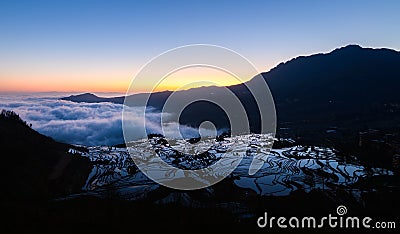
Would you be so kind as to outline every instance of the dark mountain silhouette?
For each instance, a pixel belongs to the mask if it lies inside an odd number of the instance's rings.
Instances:
[[[346,128],[356,132],[361,129],[372,128],[381,128],[386,129],[399,125],[400,107],[400,97],[397,90],[400,85],[400,52],[388,49],[379,49],[363,48],[357,45],[349,45],[325,54],[319,54],[308,56],[301,56],[281,64],[267,72],[261,74],[268,84],[274,98],[276,107],[278,124],[278,134],[283,134],[282,129],[291,128],[291,133],[296,135],[305,136],[310,132],[311,136],[317,131],[324,131],[331,128]],[[180,119],[181,124],[186,124],[197,128],[202,121],[207,120],[214,122],[219,127],[229,127],[229,122],[220,109],[209,103],[203,102],[195,102],[185,110]],[[260,127],[260,118],[258,109],[254,99],[244,84],[240,84],[228,87],[240,100],[243,104],[250,120],[252,132],[258,132]],[[167,91],[151,94],[148,104],[160,111],[171,92]],[[219,87],[202,87],[178,92],[175,94],[183,98],[198,92],[207,95],[219,93]],[[116,103],[123,103],[123,97],[105,99],[86,95],[80,96],[73,96],[63,99],[72,101],[85,102],[90,102],[96,99]],[[131,100],[139,100],[144,95],[139,94],[126,97]]]
[[[2,179],[0,183],[2,188],[1,199],[3,202],[12,201],[43,200],[80,191],[92,167],[90,160],[67,153],[70,148],[78,149],[78,148],[67,144],[59,143],[50,138],[40,134],[29,127],[16,113],[3,110],[0,115],[0,142]]]
[[[299,57],[280,65],[268,72],[262,74],[267,81],[278,106],[279,118],[284,121],[295,121],[301,118],[305,120],[316,120],[321,118],[325,121],[338,121],[353,118],[360,120],[371,120],[378,117],[376,112],[383,113],[390,110],[390,106],[394,106],[400,101],[400,97],[395,87],[400,87],[400,53],[395,50],[362,48],[356,45],[350,45],[325,54],[320,54],[304,57]]]
[[[61,100],[72,101],[72,102],[81,103],[97,103],[108,102],[118,104],[124,104],[125,98],[124,96],[120,97],[113,97],[109,98],[99,97],[93,94],[89,93],[84,93],[86,94],[72,95],[68,97],[61,98]],[[156,108],[157,109],[161,109],[165,101],[169,96],[172,92],[173,91],[162,91],[164,92],[159,92],[155,93],[149,101],[148,105]],[[139,100],[145,100],[145,95],[143,94],[136,94],[134,95],[128,96],[128,99]]]
[[[106,98],[99,97],[93,94],[89,93],[84,93],[86,94],[74,95],[64,98],[61,99],[79,103],[85,102],[86,103],[93,103],[110,102],[119,104],[123,104],[124,101],[124,97]]]

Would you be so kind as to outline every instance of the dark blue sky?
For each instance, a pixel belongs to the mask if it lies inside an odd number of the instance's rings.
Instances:
[[[0,1],[0,90],[24,90],[24,86],[37,91],[52,90],[76,90],[80,88],[73,83],[84,80],[88,83],[81,84],[81,89],[115,91],[127,84],[140,67],[153,57],[169,49],[179,46],[196,43],[203,43],[220,45],[237,51],[253,62],[260,71],[268,70],[279,63],[296,56],[328,51],[347,44],[359,44],[366,47],[386,47],[400,50],[400,1],[196,1],[39,1]],[[120,88],[94,87],[89,84],[99,80],[104,83],[111,81]]]

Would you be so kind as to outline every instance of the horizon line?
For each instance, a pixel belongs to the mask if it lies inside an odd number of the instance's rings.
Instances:
[[[263,71],[259,71],[258,75],[263,73],[267,73],[280,65],[291,61],[294,59],[301,57],[310,57],[310,56],[323,54],[324,55],[331,53],[336,50],[339,50],[348,47],[353,46],[357,46],[363,49],[368,49],[379,50],[383,49],[390,50],[397,52],[400,52],[400,51],[395,48],[388,47],[382,46],[365,46],[359,43],[349,43],[344,45],[335,47],[327,51],[323,51],[315,52],[308,54],[301,54],[294,56],[290,58],[277,63],[276,65],[270,68]],[[129,90],[129,86],[127,89],[123,90],[92,90],[89,89],[85,90],[26,90],[0,90],[0,94],[13,94],[48,93],[88,93],[121,94],[127,94]],[[154,91],[154,92],[177,91],[180,89],[170,89],[166,89]],[[135,94],[144,93],[143,91],[139,91],[131,94]],[[236,84],[232,84],[228,85],[225,85],[225,87],[233,85],[238,85]],[[199,88],[203,86],[193,87],[191,88]]]

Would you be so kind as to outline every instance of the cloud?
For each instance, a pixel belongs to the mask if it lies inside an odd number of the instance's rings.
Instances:
[[[111,145],[124,143],[121,124],[122,105],[107,103],[98,104],[80,103],[76,103],[60,100],[56,97],[32,97],[13,95],[2,95],[0,98],[0,109],[12,110],[19,114],[21,118],[30,123],[34,129],[43,134],[49,136],[58,141],[74,144],[91,145]]]
[[[59,97],[15,95],[0,95],[0,109],[12,110],[19,114],[25,121],[32,124],[32,128],[45,135],[49,136],[58,141],[73,144],[77,144],[90,146],[119,144],[124,142],[122,127],[122,115],[123,105],[110,103],[75,103],[67,101],[59,100]],[[150,110],[146,116],[146,125],[148,133],[163,133],[168,136],[179,137],[181,133],[185,137],[191,136],[198,137],[198,130],[187,126],[181,126],[177,123],[169,122],[165,124],[161,130],[160,122],[160,113],[155,113]],[[130,115],[129,118],[130,123],[127,129],[131,134],[131,140],[143,139],[148,135],[142,130],[143,120],[140,116],[144,108],[136,107],[129,110]],[[209,135],[214,135],[212,131],[202,131]],[[165,119],[168,119],[168,113],[163,113]]]

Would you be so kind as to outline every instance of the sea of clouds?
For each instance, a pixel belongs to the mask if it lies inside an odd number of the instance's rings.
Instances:
[[[77,103],[60,100],[61,96],[65,98],[66,94],[55,94],[47,93],[45,94],[0,94],[0,109],[12,110],[21,116],[22,119],[31,124],[33,129],[58,141],[66,143],[90,146],[107,145],[109,146],[123,143],[122,118],[123,105],[110,103]],[[161,132],[160,126],[157,122],[160,118],[160,113],[149,113],[146,116],[147,133],[165,133],[170,136],[179,134],[196,137],[198,136],[198,130],[185,126],[180,126],[176,123],[171,122],[166,124]],[[129,111],[130,115],[129,120],[130,122],[128,131],[132,133],[132,140],[142,139],[146,137],[146,132],[142,131],[143,119],[141,113],[144,109],[139,107]],[[168,117],[168,113],[164,113],[162,118]]]

